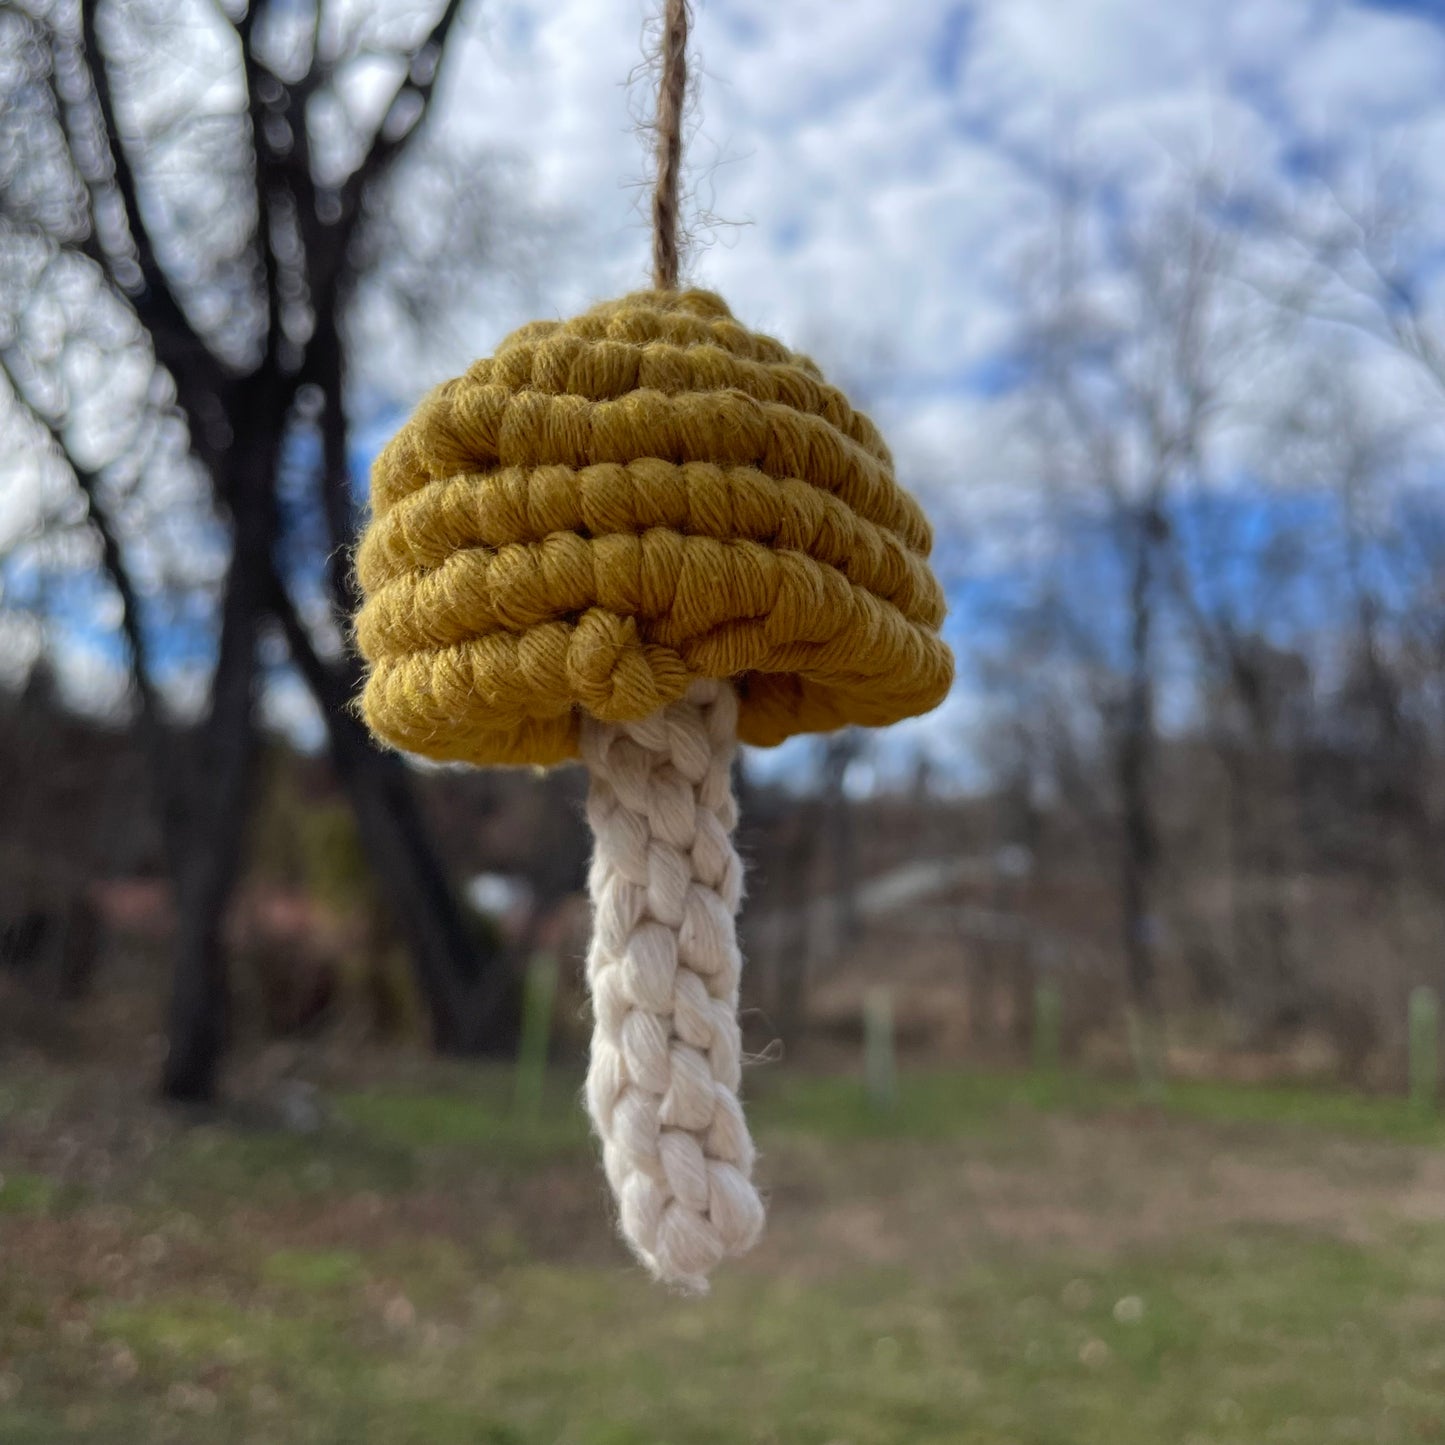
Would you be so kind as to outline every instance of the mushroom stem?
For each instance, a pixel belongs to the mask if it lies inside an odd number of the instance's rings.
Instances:
[[[764,1210],[750,1178],[754,1152],[738,1099],[741,1051],[737,1004],[741,959],[735,930],[743,867],[730,837],[738,816],[729,773],[736,746],[737,696],[730,682],[695,681],[684,699],[636,723],[583,722],[582,752],[592,778],[586,811],[596,840],[589,880],[595,924],[587,965],[595,1018],[587,1091],[588,1108],[603,1146],[604,1168],[619,1206],[622,1233],[644,1264],[661,1280],[700,1292],[720,1259],[748,1251],[761,1233]]]

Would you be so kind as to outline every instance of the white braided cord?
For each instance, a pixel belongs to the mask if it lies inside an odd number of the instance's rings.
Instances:
[[[603,1147],[604,1166],[619,1208],[621,1232],[644,1263],[660,1280],[703,1291],[708,1274],[726,1256],[746,1253],[761,1233],[765,1211],[751,1179],[754,1151],[738,1098],[741,1058],[737,1005],[741,961],[736,932],[743,869],[730,837],[738,816],[729,774],[736,745],[737,698],[731,683],[699,680],[682,700],[635,724],[583,723],[582,751],[592,779],[586,808],[596,843],[588,880],[595,920],[587,967],[595,1017],[587,1090],[588,1108]]]

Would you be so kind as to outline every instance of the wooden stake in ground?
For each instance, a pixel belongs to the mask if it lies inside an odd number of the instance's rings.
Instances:
[[[864,1055],[866,1088],[871,1108],[880,1113],[890,1113],[896,1107],[898,1094],[892,992],[886,986],[876,986],[868,990],[864,998]]]
[[[1440,1009],[1438,994],[1426,984],[1414,988],[1409,997],[1408,1027],[1410,1095],[1412,1104],[1421,1112],[1431,1112],[1435,1107],[1438,1089]]]

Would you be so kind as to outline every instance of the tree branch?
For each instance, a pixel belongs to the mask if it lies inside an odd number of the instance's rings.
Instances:
[[[224,379],[223,369],[193,327],[177,299],[157,256],[154,243],[143,217],[136,178],[120,129],[104,51],[100,43],[97,25],[99,3],[82,4],[82,62],[101,115],[104,141],[115,185],[120,197],[141,277],[140,288],[128,288],[116,278],[154,339],[157,355],[182,388],[189,385],[187,378],[199,369],[201,382],[218,389]]]
[[[181,846],[178,823],[179,787],[175,753],[162,714],[138,595],[112,522],[100,501],[100,475],[78,463],[67,446],[62,429],[54,419],[41,413],[23,394],[7,354],[0,352],[0,369],[15,405],[46,435],[69,469],[85,502],[87,521],[100,543],[102,567],[121,603],[120,628],[129,657],[129,670],[139,707],[141,738],[145,751],[171,877],[179,877]]]
[[[465,0],[449,0],[442,13],[424,41],[411,53],[407,76],[398,87],[391,100],[365,157],[344,183],[341,192],[341,215],[337,223],[343,239],[342,255],[349,246],[359,218],[361,202],[367,189],[385,174],[420,128],[428,112],[440,72],[449,37]],[[415,115],[401,131],[388,135],[389,124],[398,113],[399,104],[409,91],[416,99]],[[431,57],[430,71],[416,77],[416,65],[424,57]]]

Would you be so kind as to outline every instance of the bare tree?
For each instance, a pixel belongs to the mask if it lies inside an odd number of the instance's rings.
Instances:
[[[404,191],[444,161],[423,131],[461,0],[431,6],[251,3],[242,10],[216,0],[36,1],[0,11],[0,113],[0,263],[6,300],[0,338],[8,405],[30,450],[67,472],[83,501],[99,564],[114,587],[179,910],[164,1092],[179,1100],[211,1097],[228,1024],[223,921],[241,863],[254,784],[258,699],[276,637],[317,703],[336,773],[356,815],[364,849],[414,962],[439,1048],[496,1046],[507,1031],[496,959],[480,957],[401,761],[372,747],[349,706],[359,678],[345,639],[354,598],[346,559],[353,534],[347,339],[371,287],[390,282],[395,305],[407,308]],[[170,635],[158,599],[189,554],[214,556],[212,575],[183,578],[212,659],[200,723],[180,730],[163,705]],[[423,208],[431,232],[412,236],[417,247],[445,248],[487,187],[442,187],[456,205]],[[457,275],[431,266],[432,295],[455,307]],[[379,107],[357,83],[362,73],[392,77]],[[472,273],[480,266],[475,233],[454,255]]]
[[[1246,341],[1220,296],[1229,276],[1232,236],[1211,214],[1209,190],[1201,185],[1182,186],[1147,214],[1111,217],[1105,204],[1085,210],[1088,193],[1072,178],[1060,183],[1052,233],[1029,263],[1037,283],[1028,297],[1019,354],[1028,378],[1019,398],[1050,508],[1077,534],[1081,528],[1097,545],[1084,561],[1094,576],[1052,574],[1035,613],[1086,676],[1106,765],[1117,852],[1121,937],[1131,997],[1146,1013],[1158,1009],[1158,889],[1160,827],[1157,815],[1158,705],[1176,504],[1198,476],[1230,368],[1238,365]]]
[[[1210,177],[1181,170],[1138,191],[1076,172],[1057,182],[1052,224],[1029,254],[1008,407],[1029,460],[1013,496],[1017,556],[996,600],[988,668],[1007,768],[1024,767],[1053,813],[1110,842],[1129,993],[1140,1010],[1157,1008],[1165,961],[1181,961],[1209,1002],[1229,1002],[1263,1033],[1314,1022],[1333,1029],[1359,1001],[1365,971],[1317,925],[1345,896],[1331,880],[1379,874],[1397,894],[1370,925],[1396,933],[1402,959],[1423,888],[1440,899],[1442,705],[1440,418],[1419,398],[1445,395],[1445,344],[1417,274],[1430,245],[1370,242],[1383,209],[1317,236],[1284,197],[1241,196]]]
[[[1349,330],[1402,366],[1421,393],[1417,406],[1382,423],[1336,386],[1318,389],[1342,455],[1334,472],[1340,492],[1345,565],[1354,624],[1349,697],[1355,715],[1368,714],[1377,796],[1387,808],[1391,828],[1413,852],[1421,871],[1445,894],[1445,804],[1428,785],[1427,759],[1445,747],[1445,607],[1445,511],[1438,471],[1418,463],[1418,432],[1445,427],[1445,319],[1429,285],[1439,241],[1418,219],[1429,211],[1406,174],[1382,169],[1368,177],[1352,200],[1339,188],[1321,186],[1325,203],[1290,217],[1293,237],[1308,263],[1286,300],[1305,316]]]

